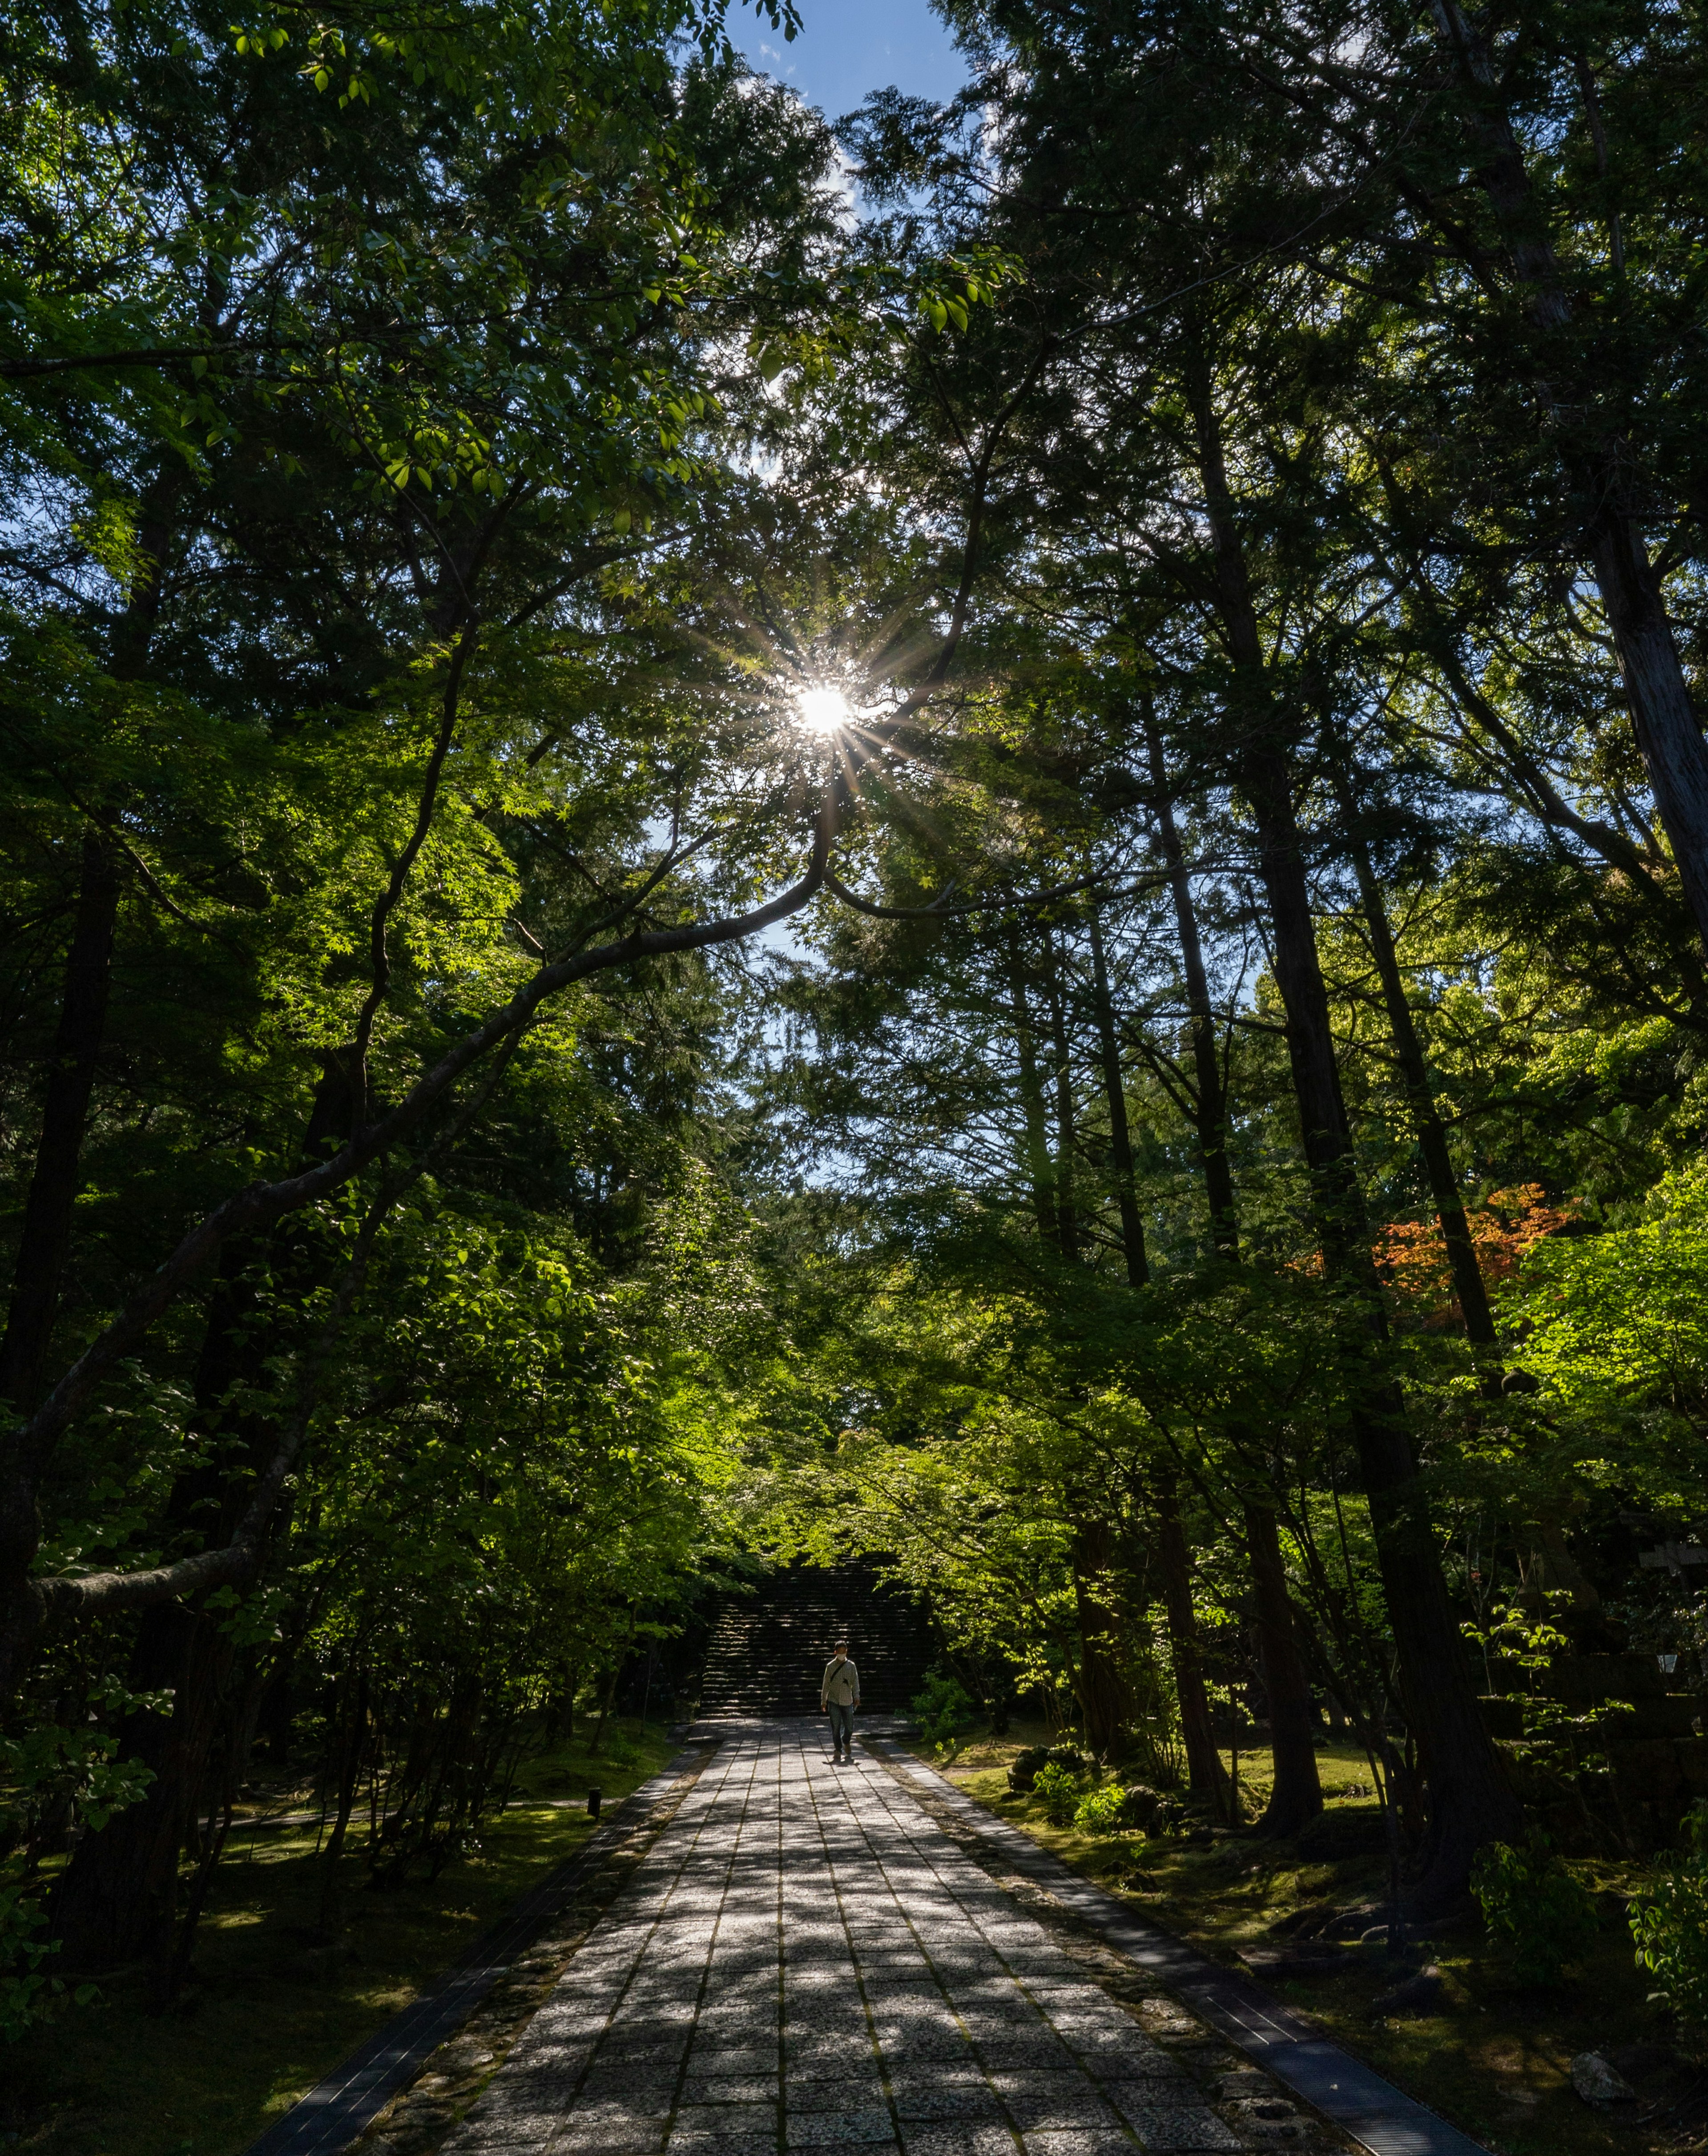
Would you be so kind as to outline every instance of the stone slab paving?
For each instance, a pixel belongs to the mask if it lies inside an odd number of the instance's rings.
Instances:
[[[1007,1866],[1044,1891],[1131,1961],[1157,1975],[1193,2014],[1340,2127],[1373,2156],[1488,2156],[1485,2148],[1323,2035],[1310,2018],[1143,1919],[1097,1885],[1080,1876],[1014,1825],[998,1819],[924,1763],[881,1741],[874,1749],[900,1773],[971,1826],[980,1841],[1000,1851]]]
[[[631,1829],[653,1812],[692,1763],[685,1752],[619,1804],[580,1849],[475,1940],[443,1978],[370,2037],[248,2147],[244,2156],[331,2156],[347,2147],[414,2078],[429,2056],[464,2024],[537,1934],[571,1903],[579,1887]]]
[[[833,1767],[813,1730],[758,1730],[728,1738],[445,2148],[448,2156],[809,2156],[817,2150],[899,2149],[909,2156],[1130,2156],[1133,2148],[1211,2153],[1243,2146],[1192,2082],[874,1759]]]

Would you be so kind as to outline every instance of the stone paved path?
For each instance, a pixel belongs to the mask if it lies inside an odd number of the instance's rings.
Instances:
[[[923,2156],[1129,2156],[1133,2148],[1214,2152],[1242,2145],[1175,2063],[870,1759],[833,1768],[817,1741],[766,1732],[726,1743],[451,2141],[444,2156],[771,2156],[855,2143]]]

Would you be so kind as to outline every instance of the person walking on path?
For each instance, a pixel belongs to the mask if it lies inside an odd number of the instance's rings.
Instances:
[[[837,1642],[832,1660],[827,1663],[821,1684],[821,1711],[828,1711],[833,1743],[833,1763],[852,1758],[852,1715],[860,1704],[857,1666],[848,1656],[848,1641],[844,1640]]]

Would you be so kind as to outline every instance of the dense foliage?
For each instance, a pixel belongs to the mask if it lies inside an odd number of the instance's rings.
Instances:
[[[933,1735],[1024,1697],[1203,1814],[1241,1815],[1240,1747],[1272,1754],[1264,1830],[1289,1835],[1321,1808],[1314,1746],[1325,1722],[1363,1746],[1426,1912],[1526,1843],[1523,1807],[1634,1855],[1675,1830],[1702,1739],[1654,1815],[1633,1811],[1615,1697],[1556,1668],[1657,1655],[1700,1689],[1708,1385],[1702,1327],[1708,757],[1704,742],[1700,25],[1636,0],[1511,18],[1326,0],[1284,17],[1238,0],[948,0],[975,80],[946,108],[883,93],[839,122],[859,214],[823,119],[744,69],[692,0],[249,11],[156,0],[8,22],[0,431],[8,480],[0,1145],[13,1290],[0,1367],[6,2027],[64,1999],[54,1976],[145,1956],[177,1985],[250,1757],[316,1778],[337,1858],[354,1832],[377,1880],[442,1864],[503,1794],[521,1752],[613,1698],[731,1563],[866,1550],[929,1599],[946,1644]]]

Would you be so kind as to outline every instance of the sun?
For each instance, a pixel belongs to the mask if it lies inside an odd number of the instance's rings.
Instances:
[[[839,689],[822,684],[805,686],[797,690],[795,700],[799,721],[808,731],[827,737],[849,725],[854,716],[848,698]]]

